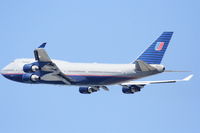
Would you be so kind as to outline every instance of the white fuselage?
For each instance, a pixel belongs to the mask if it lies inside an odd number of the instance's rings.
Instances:
[[[96,85],[108,85],[119,84],[128,81],[144,77],[155,74],[157,73],[153,73],[137,72],[135,69],[135,64],[110,64],[90,63],[73,63],[57,60],[52,60],[59,68],[65,75],[71,78],[75,81],[73,85],[85,86]],[[32,59],[16,59],[16,60],[8,65],[1,71],[2,75],[3,75],[8,78],[11,76],[16,77],[13,75],[22,75],[26,73],[23,71],[23,67],[25,64],[29,64],[34,62],[36,60]],[[159,70],[159,72],[162,72],[162,65],[150,65],[153,66]],[[20,81],[21,83],[21,80],[13,78],[10,78],[11,80]],[[20,78],[20,76],[19,76],[15,78]],[[53,82],[49,84],[54,84]]]

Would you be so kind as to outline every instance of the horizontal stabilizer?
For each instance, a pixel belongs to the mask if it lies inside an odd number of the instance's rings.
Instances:
[[[192,72],[190,71],[185,71],[173,70],[166,70],[163,72]]]
[[[140,60],[136,60],[138,61],[135,61],[136,69],[136,71],[146,72],[149,71],[154,71],[157,69],[148,64]]]

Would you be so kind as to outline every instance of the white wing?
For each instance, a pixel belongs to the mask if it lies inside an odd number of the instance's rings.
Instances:
[[[65,84],[69,85],[74,81],[70,78],[66,76],[65,75],[58,67],[50,58],[44,48],[46,44],[47,43],[44,43],[36,49],[34,51],[35,60],[41,64],[44,64],[40,66],[40,72],[44,73],[45,74],[41,74],[40,79],[40,80],[45,81],[60,81],[64,83]]]
[[[120,85],[125,86],[137,85],[140,86],[140,85],[144,86],[148,84],[152,84],[167,83],[173,83],[181,81],[188,81],[194,76],[192,74],[188,76],[181,80],[168,80],[154,81],[132,81],[120,84]]]

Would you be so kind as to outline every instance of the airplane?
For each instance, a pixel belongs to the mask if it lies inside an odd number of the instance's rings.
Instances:
[[[107,91],[110,89],[106,86],[114,85],[118,85],[122,86],[122,92],[126,94],[132,94],[141,90],[145,86],[149,84],[170,83],[174,83],[180,81],[189,81],[194,75],[190,75],[183,79],[179,80],[171,80],[149,81],[133,81],[135,80],[150,76],[164,72],[167,72],[164,65],[160,64],[173,34],[173,32],[164,32],[138,57],[135,61],[128,64],[113,64],[91,63],[75,63],[67,62],[59,60],[51,59],[45,50],[46,43],[41,44],[39,47],[34,50],[34,58],[30,59],[26,58],[22,59],[16,59],[1,70],[1,74],[6,78],[15,81],[24,83],[37,84],[70,85],[75,86],[79,86],[79,92],[83,94],[90,94],[99,91],[101,88]]]

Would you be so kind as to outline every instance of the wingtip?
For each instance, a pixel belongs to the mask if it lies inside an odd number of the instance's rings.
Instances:
[[[188,81],[195,75],[192,74],[183,79],[184,81]]]
[[[43,43],[37,48],[44,48],[45,47],[47,43],[45,43],[47,42]]]

